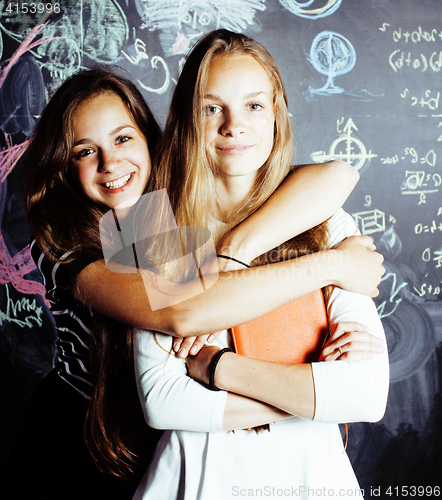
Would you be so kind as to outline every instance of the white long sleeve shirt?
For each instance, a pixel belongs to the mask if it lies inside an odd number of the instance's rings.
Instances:
[[[238,431],[221,431],[227,392],[212,392],[187,376],[185,362],[171,354],[172,340],[168,335],[136,330],[134,334],[135,367],[139,393],[147,423],[154,428],[167,429],[158,445],[153,461],[133,499],[150,499],[223,500],[238,496],[247,496],[315,498],[321,493],[328,498],[340,498],[360,495],[358,484],[350,463],[344,452],[338,422],[378,421],[384,414],[388,391],[388,356],[386,352],[368,361],[356,362],[341,361],[312,363],[315,392],[315,416],[313,421],[294,417],[270,425],[270,432]],[[335,288],[328,302],[328,312],[332,326],[342,321],[357,321],[368,326],[371,333],[385,340],[384,332],[373,301],[368,297]],[[332,245],[357,232],[353,219],[341,210],[329,222]],[[226,331],[217,339],[216,344],[225,348],[228,340]]]

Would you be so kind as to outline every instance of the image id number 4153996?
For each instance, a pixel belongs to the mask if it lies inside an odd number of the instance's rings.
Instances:
[[[44,2],[11,2],[6,4],[5,12],[12,14],[16,13],[27,14],[43,14],[60,13],[61,11],[60,3]]]
[[[441,486],[402,486],[389,486],[385,492],[385,495],[393,498],[416,497],[425,497],[430,498],[439,497],[441,494]],[[372,488],[372,495],[376,497],[378,492],[380,497],[380,488]]]

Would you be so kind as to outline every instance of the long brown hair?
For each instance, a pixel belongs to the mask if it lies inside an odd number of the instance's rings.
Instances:
[[[102,69],[80,71],[66,80],[57,90],[45,108],[33,132],[24,159],[21,172],[21,179],[30,229],[39,246],[46,255],[53,260],[58,260],[69,251],[69,256],[64,262],[74,260],[81,254],[92,251],[99,255],[101,248],[98,227],[99,220],[109,207],[99,206],[77,190],[68,168],[74,134],[72,118],[79,105],[91,98],[110,91],[120,97],[131,115],[146,137],[152,164],[156,165],[156,153],[161,131],[149,108],[135,85],[125,78],[113,72]]]
[[[54,262],[69,262],[86,255],[102,259],[99,225],[100,219],[109,208],[97,205],[78,190],[70,175],[68,167],[74,135],[73,116],[77,108],[87,100],[105,93],[113,93],[121,98],[129,113],[145,136],[151,158],[151,163],[155,168],[157,147],[161,131],[149,108],[135,85],[127,79],[112,71],[102,69],[83,70],[66,80],[55,93],[44,110],[33,133],[25,156],[21,177],[28,219],[32,233],[42,251]],[[85,419],[84,437],[93,459],[100,470],[121,477],[126,477],[136,470],[135,442],[144,443],[143,438],[147,431],[136,388],[132,356],[132,331],[128,327],[94,312],[94,324],[91,329],[90,352],[90,363],[93,388]]]

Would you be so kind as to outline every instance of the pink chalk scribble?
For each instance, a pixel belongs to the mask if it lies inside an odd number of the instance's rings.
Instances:
[[[172,47],[172,51],[175,53],[182,53],[187,46],[189,41],[189,40],[183,33],[179,33]]]
[[[47,306],[50,307],[49,303],[45,298],[45,286],[37,281],[25,279],[25,275],[36,269],[30,251],[30,245],[28,245],[20,251],[15,256],[11,256],[0,230],[0,284],[4,284],[11,283],[16,290],[24,294],[32,295],[37,294],[43,297]],[[28,140],[20,144],[11,146],[0,151],[0,185],[4,182],[7,176],[13,169],[27,148]]]

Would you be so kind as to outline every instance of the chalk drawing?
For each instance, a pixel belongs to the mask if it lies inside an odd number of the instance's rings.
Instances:
[[[385,231],[385,213],[377,209],[374,210],[359,212],[352,215],[361,233],[365,235],[373,234],[373,233]]]
[[[35,265],[32,259],[29,244],[24,248],[13,256],[11,254],[7,246],[2,232],[0,232],[0,284],[4,284],[11,283],[17,291],[28,295],[39,294],[44,298],[45,296],[45,289],[43,285],[36,281],[26,279],[25,275],[36,269]],[[3,208],[5,203],[6,191],[6,185],[5,183],[7,176],[12,170],[26,149],[27,142],[4,149],[0,153],[0,213],[1,221],[3,214]],[[46,303],[49,307],[47,300]]]
[[[32,328],[36,326],[41,327],[43,324],[43,311],[42,307],[38,306],[35,298],[31,300],[24,297],[15,301],[10,298],[8,285],[5,286],[6,292],[6,312],[0,311],[0,327],[5,323],[13,323],[23,328]],[[30,313],[21,319],[18,317],[23,313]]]
[[[142,21],[141,29],[147,29],[151,31],[160,30],[160,42],[166,55],[186,54],[193,43],[204,34],[214,29],[224,28],[232,31],[241,32],[250,26],[255,25],[254,15],[256,11],[262,11],[266,9],[265,0],[183,0],[179,2],[172,0],[135,0],[136,7]]]
[[[315,0],[308,0],[304,2],[299,2],[295,0],[280,0],[281,5],[282,5],[288,10],[292,13],[300,17],[312,19],[317,19],[325,17],[330,15],[334,13],[339,7],[342,1],[343,0],[327,0],[325,5],[321,7],[317,6],[322,2]],[[308,8],[314,4],[315,4],[315,8],[310,9]]]
[[[310,53],[310,61],[314,68],[320,73],[328,77],[324,86],[319,89],[310,89],[310,92],[323,95],[342,93],[344,89],[336,86],[334,83],[334,77],[350,72],[354,67],[356,62],[356,52],[351,42],[340,34],[328,31],[323,31],[316,36],[312,43]]]
[[[169,87],[171,80],[170,72],[167,64],[162,57],[158,56],[154,56],[151,60],[151,67],[156,70],[159,62],[164,70],[165,75],[164,82],[161,87],[157,88],[153,88],[146,85],[140,80],[137,80],[141,87],[146,90],[160,95],[165,93]],[[146,49],[146,44],[141,39],[137,38],[134,44],[135,56],[131,56],[122,50],[122,53],[132,64],[137,65],[142,61],[149,59]]]
[[[62,81],[83,66],[83,57],[87,57],[96,62],[105,64],[117,61],[121,55],[120,51],[129,38],[129,28],[126,16],[116,0],[82,0],[54,21],[48,22],[39,28],[39,33],[48,44],[32,47],[32,53],[39,62],[40,66],[59,76],[59,80]],[[20,42],[24,41],[30,32],[25,30],[15,31],[13,21],[3,17],[0,26],[1,30],[14,40]]]
[[[342,160],[352,165],[356,170],[360,170],[364,166],[365,162],[377,156],[370,151],[367,152],[366,148],[362,141],[353,135],[353,130],[358,130],[351,117],[347,122],[342,132],[336,140],[332,143],[328,154],[322,151],[312,153],[313,161],[319,163],[332,160]],[[354,145],[357,149],[355,151]]]

